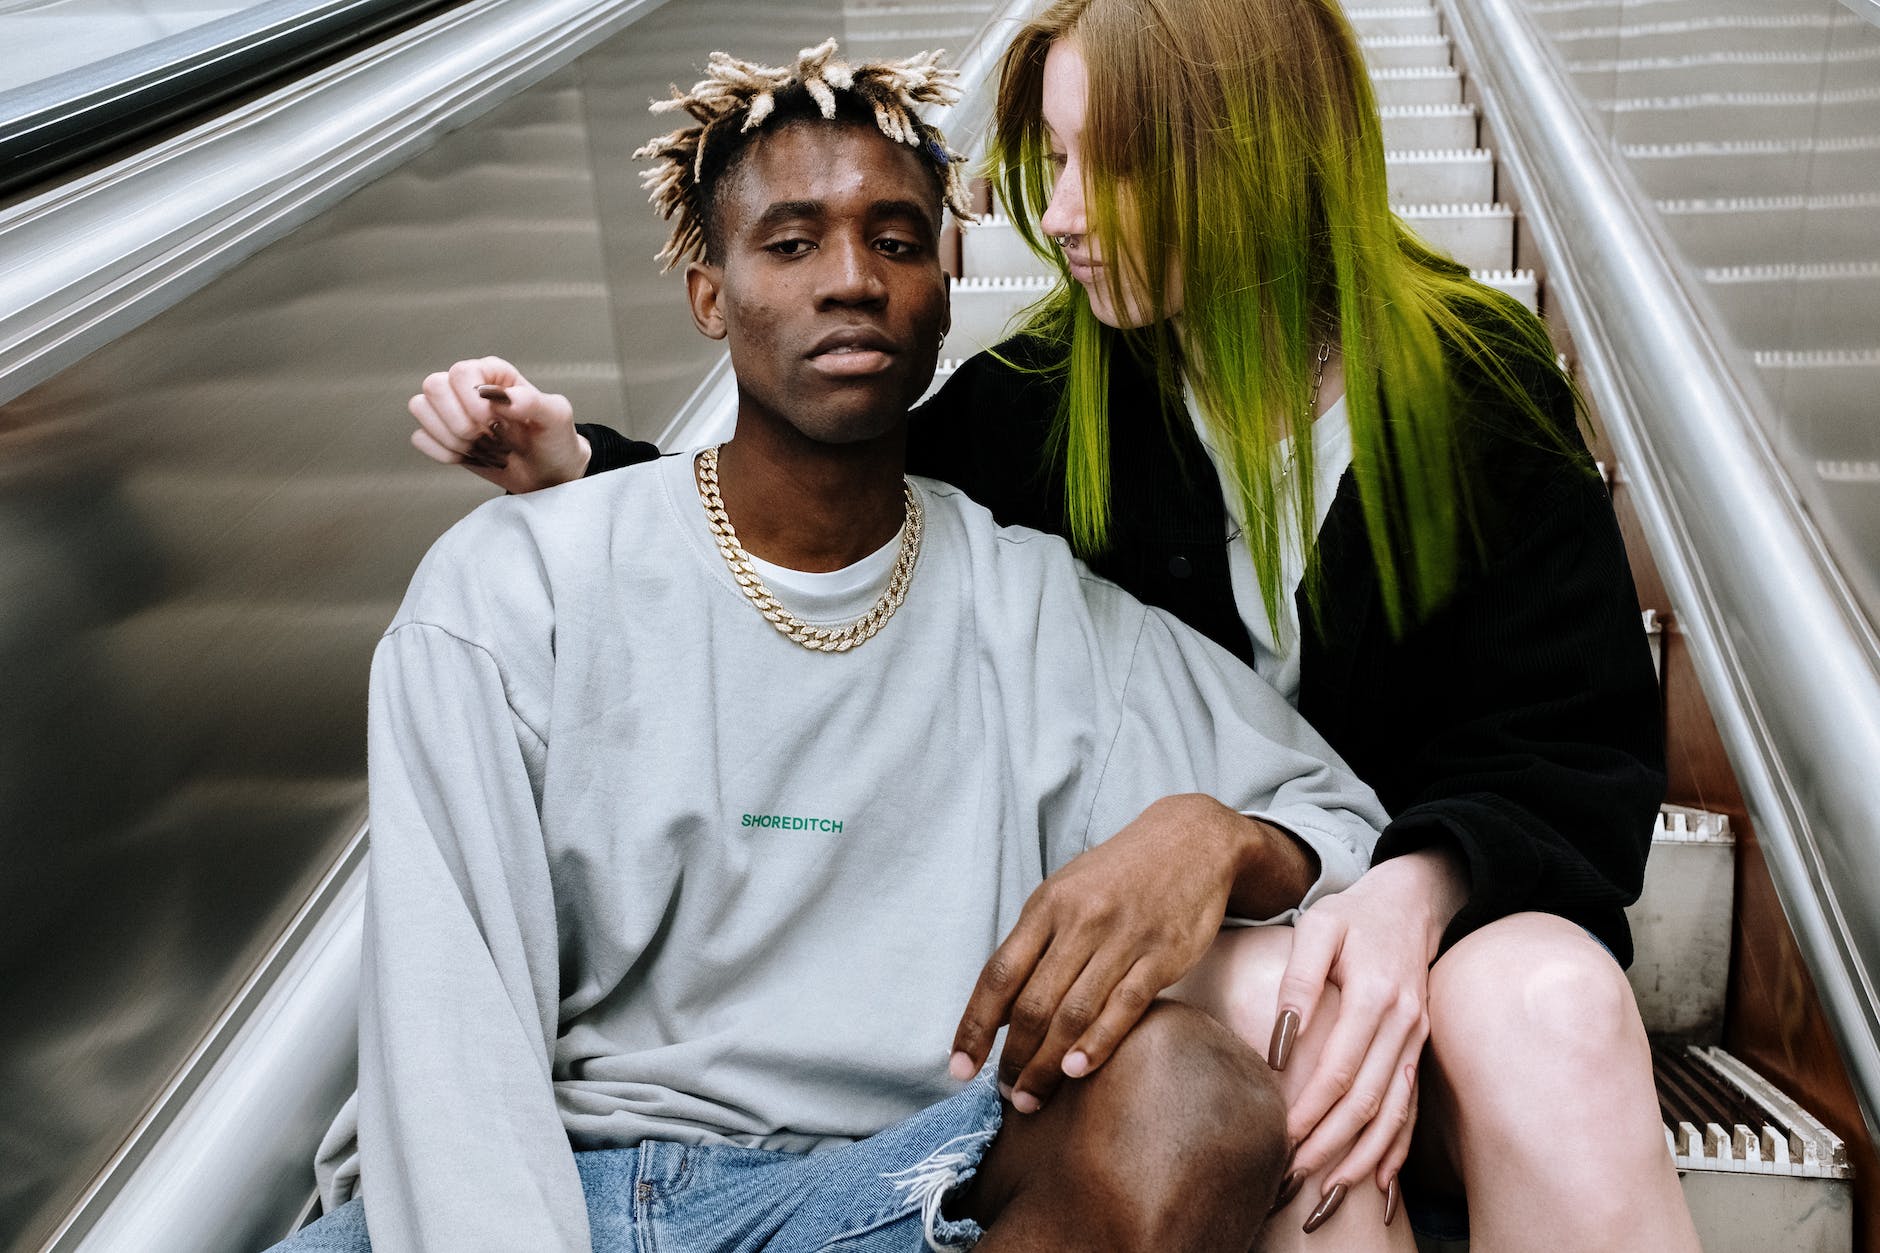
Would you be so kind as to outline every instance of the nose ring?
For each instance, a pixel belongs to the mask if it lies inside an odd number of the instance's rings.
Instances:
[[[1052,237],[1061,249],[1069,249],[1070,241],[1075,237],[1067,233],[1054,236]]]

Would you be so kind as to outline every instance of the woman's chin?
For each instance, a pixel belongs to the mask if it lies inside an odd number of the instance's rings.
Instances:
[[[1106,282],[1098,281],[1083,283],[1092,314],[1103,325],[1118,330],[1130,330],[1139,329],[1159,320],[1133,300],[1128,300],[1121,310],[1112,301]],[[1171,319],[1179,315],[1180,309],[1169,310],[1166,316]]]

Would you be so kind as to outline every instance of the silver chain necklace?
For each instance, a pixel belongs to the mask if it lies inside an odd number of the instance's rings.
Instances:
[[[736,532],[724,508],[718,484],[718,446],[700,451],[695,460],[695,480],[717,548],[746,598],[777,631],[807,650],[844,653],[873,638],[904,601],[919,552],[922,529],[922,508],[910,484],[903,480],[905,519],[898,555],[888,586],[866,614],[840,627],[816,627],[789,612],[764,583],[752,564],[751,556],[739,544]]]
[[[1316,356],[1314,376],[1309,399],[1305,411],[1306,429],[1310,429],[1317,416],[1317,407],[1322,388],[1324,372],[1333,347],[1328,340],[1319,345]],[[1280,471],[1280,479],[1285,479],[1290,476],[1294,463],[1294,454],[1289,448]]]

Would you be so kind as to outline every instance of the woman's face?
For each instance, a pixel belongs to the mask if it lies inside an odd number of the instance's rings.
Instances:
[[[1048,150],[1055,178],[1047,207],[1039,222],[1044,234],[1062,242],[1073,278],[1085,287],[1094,316],[1104,324],[1119,329],[1141,327],[1154,319],[1147,293],[1140,291],[1128,268],[1119,271],[1123,300],[1120,309],[1114,299],[1104,249],[1090,233],[1086,210],[1086,179],[1083,144],[1088,88],[1086,64],[1075,42],[1063,38],[1050,47],[1044,66],[1041,104]],[[1180,313],[1182,294],[1179,269],[1171,269],[1164,294],[1166,317]],[[1127,197],[1122,197],[1121,209],[1128,209]]]

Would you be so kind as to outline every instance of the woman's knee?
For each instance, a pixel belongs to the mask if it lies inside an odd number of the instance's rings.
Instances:
[[[1431,1046],[1445,1071],[1519,1073],[1524,1059],[1555,1074],[1573,1074],[1593,1081],[1649,1066],[1649,1049],[1630,987],[1620,966],[1602,946],[1573,923],[1553,916],[1529,913],[1498,920],[1465,937],[1432,967],[1430,990]]]
[[[1289,926],[1224,929],[1188,976],[1165,992],[1166,997],[1195,1007],[1215,1019],[1264,1056],[1275,1015],[1279,982],[1291,953],[1293,932]]]

